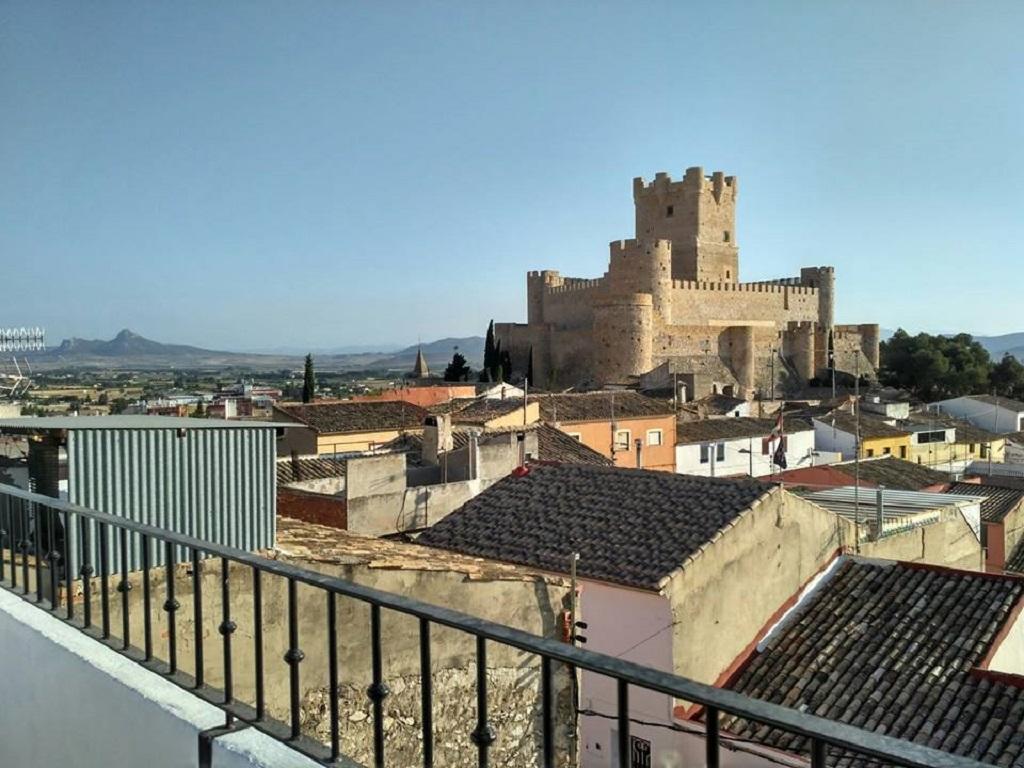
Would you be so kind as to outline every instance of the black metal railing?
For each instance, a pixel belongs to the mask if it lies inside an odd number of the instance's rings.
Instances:
[[[69,504],[8,486],[0,486],[0,586],[47,610],[140,663],[219,706],[225,713],[228,725],[248,724],[325,764],[351,764],[341,753],[339,730],[337,597],[350,598],[369,605],[372,681],[366,693],[372,703],[373,765],[385,766],[387,749],[384,703],[390,692],[383,670],[382,612],[396,612],[416,619],[419,628],[422,766],[434,766],[435,738],[431,665],[431,627],[451,628],[475,639],[476,722],[468,724],[478,766],[486,766],[497,734],[488,717],[488,650],[491,645],[506,646],[539,658],[541,683],[538,763],[549,768],[575,760],[557,751],[553,678],[560,664],[573,675],[581,669],[616,680],[618,759],[623,768],[630,766],[630,692],[641,688],[703,706],[705,713],[705,766],[717,768],[725,735],[719,732],[720,717],[728,714],[804,737],[809,743],[808,756],[812,768],[825,768],[831,756],[849,752],[881,764],[922,768],[984,768],[982,763],[759,700],[468,615],[245,552]],[[300,725],[300,668],[306,652],[301,648],[297,591],[299,584],[324,593],[323,622],[326,627],[330,699],[330,737],[328,746],[302,735]],[[263,585],[266,575],[287,580],[287,651],[282,657],[288,668],[288,723],[269,718],[265,690]],[[152,598],[151,571],[139,572],[143,587],[143,648],[130,645],[128,549],[134,540],[142,549],[144,565],[151,545],[164,546],[167,659],[159,660],[153,655],[153,628],[148,607]],[[232,562],[251,577],[255,706],[238,701],[233,690],[235,622],[231,613]],[[203,676],[206,657],[203,634],[202,565],[210,557],[221,558],[221,646],[223,687],[211,688]],[[177,611],[174,568],[181,552],[189,552],[192,571],[195,675],[182,674],[177,662]],[[120,578],[123,638],[111,638],[109,578]],[[69,530],[77,530],[82,559],[78,574],[60,565],[71,561]],[[121,574],[110,571],[109,542],[115,530],[120,537]],[[94,626],[91,587],[99,571],[101,624]],[[72,589],[81,578],[83,612],[76,615]],[[90,538],[99,536],[97,567],[90,562]],[[44,595],[44,562],[49,582],[50,596]],[[66,606],[56,598],[62,585],[66,592]]]

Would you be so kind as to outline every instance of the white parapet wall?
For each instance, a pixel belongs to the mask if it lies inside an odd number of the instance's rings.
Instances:
[[[144,766],[148,768],[186,768],[198,765],[199,733],[225,724],[223,712],[13,594],[0,589],[0,679],[9,695],[0,724],[0,766],[75,766],[79,768],[106,768]],[[214,768],[253,768],[257,767],[312,768],[318,764],[251,728],[217,738],[213,743],[212,764]]]

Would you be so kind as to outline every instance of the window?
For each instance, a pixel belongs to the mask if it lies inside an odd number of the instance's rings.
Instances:
[[[718,443],[716,447],[716,461],[725,461],[725,443]]]
[[[672,217],[674,213],[674,206],[670,205],[666,207],[666,217]]]
[[[576,440],[581,442],[582,441],[582,437],[581,433],[567,433],[568,436]]]
[[[891,448],[887,447],[883,449],[883,454],[886,455],[891,455]]]
[[[630,430],[617,430],[615,434],[614,445],[616,451],[626,450],[630,450],[631,434]]]
[[[969,451],[972,455],[976,453],[976,444],[971,443],[969,446]]]
[[[907,457],[907,450],[906,446],[901,446],[900,449],[900,458],[902,459],[906,459]]]
[[[727,243],[730,242],[730,232],[726,229],[723,234],[723,241]]]
[[[983,460],[989,457],[990,446],[986,444],[981,445],[980,456]]]
[[[874,449],[867,449],[866,454],[868,458],[874,457],[875,453]]]
[[[709,463],[710,459],[710,450],[711,446],[708,444],[702,444],[700,447],[700,463],[705,464]]]
[[[942,443],[946,442],[946,435],[945,431],[933,431],[931,432],[926,432],[918,433],[917,438],[918,444]]]
[[[663,435],[662,430],[658,429],[653,430],[648,430],[646,434],[647,446],[660,446],[663,442]]]
[[[730,279],[731,279],[731,272],[730,270],[726,270],[725,276],[727,280]]]

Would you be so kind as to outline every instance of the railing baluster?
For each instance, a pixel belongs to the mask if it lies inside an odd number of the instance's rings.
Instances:
[[[554,715],[551,659],[544,655],[541,660],[542,694],[543,764],[544,768],[554,768]]]
[[[13,500],[9,500],[7,507],[8,518],[9,542],[11,553],[11,572],[10,576],[12,589],[17,588],[18,582],[16,554],[21,546],[21,540],[19,535],[20,527],[18,524],[18,517],[15,513],[13,507]]]
[[[109,566],[109,526],[101,522],[98,527],[100,558],[101,596],[101,623],[103,639],[109,639],[110,635]]]
[[[122,615],[122,627],[123,635],[122,648],[127,649],[130,645],[130,619],[129,594],[131,587],[129,580],[128,535],[127,528],[120,528],[120,537],[121,581],[118,588],[121,593]]]
[[[9,503],[9,498],[5,496],[0,499],[0,582],[5,581],[5,557],[3,553],[5,549],[9,547],[12,552],[12,566],[11,570],[13,571],[13,546],[10,542]]]
[[[70,622],[74,617],[73,582],[71,548],[71,532],[73,529],[72,514],[70,511],[65,513],[65,520],[63,528],[64,533],[62,558],[65,580],[65,587],[67,604],[66,609],[66,619]]]
[[[83,517],[80,522],[81,553],[81,566],[79,572],[82,578],[83,598],[83,624],[86,629],[90,628],[92,624],[91,591],[91,577],[94,569],[91,563],[91,547],[90,537],[91,521]]]
[[[617,683],[617,709],[619,764],[620,768],[629,768],[630,756],[630,726],[628,697],[629,693],[629,687],[627,681],[618,678]]]
[[[331,760],[336,761],[340,755],[339,715],[338,706],[338,665],[336,600],[334,593],[326,590],[328,623],[327,640],[328,644],[329,688],[330,735],[331,739]]]
[[[486,641],[484,637],[476,636],[476,683],[477,705],[477,725],[472,735],[472,739],[478,749],[478,765],[482,768],[488,766],[489,750],[496,739],[496,732],[488,720],[487,693],[487,670]]]
[[[201,688],[204,684],[204,667],[202,588],[202,560],[198,549],[192,548],[192,555],[194,640],[195,676],[195,688]]]
[[[811,744],[811,768],[826,768],[827,762],[826,743],[819,738],[813,738]]]
[[[29,503],[23,501],[21,505],[22,514],[20,517],[22,562],[23,578],[23,594],[27,595],[29,591],[29,573],[28,558],[30,546],[29,507]]]
[[[221,580],[222,620],[219,630],[223,638],[223,657],[225,704],[231,704],[233,700],[233,674],[231,638],[237,627],[235,623],[231,620],[229,575],[230,563],[225,557],[221,559]]]
[[[381,629],[380,606],[374,603],[370,605],[371,617],[371,635],[372,683],[366,693],[373,703],[374,761],[375,768],[384,768],[384,760],[383,701],[390,692],[389,687],[383,682],[381,640]]]
[[[168,540],[165,544],[166,596],[165,602],[163,607],[167,614],[168,642],[168,674],[174,675],[177,670],[176,619],[176,612],[180,605],[175,598],[175,548],[172,542]]]
[[[258,721],[263,719],[265,714],[264,673],[263,650],[262,586],[261,572],[258,566],[253,565],[254,651],[255,680],[256,692],[256,717]]]
[[[420,647],[421,701],[422,715],[423,768],[433,768],[434,762],[433,708],[432,703],[433,688],[432,683],[430,632],[430,621],[421,617],[419,621]]]
[[[141,565],[142,569],[143,605],[144,655],[145,661],[151,661],[153,657],[153,648],[151,602],[151,544],[148,536],[141,534],[140,539]]]
[[[299,634],[297,612],[297,584],[294,578],[288,578],[288,619],[289,647],[284,657],[290,668],[290,705],[291,739],[297,739],[300,734],[300,685],[299,666],[305,655],[299,647]]]
[[[56,529],[57,513],[55,509],[49,506],[44,506],[44,514],[47,524],[47,532],[46,541],[47,551],[45,556],[47,561],[50,581],[50,611],[57,611],[59,603],[58,595],[59,589],[59,562],[61,558],[61,554],[57,548],[57,533]]]
[[[41,566],[43,553],[42,550],[42,545],[41,517],[38,504],[32,504],[33,534],[35,549],[35,567],[36,589],[36,603],[42,602],[43,596]]]
[[[716,707],[708,706],[705,711],[706,729],[705,741],[706,753],[706,768],[719,768],[720,761],[719,756],[719,711]]]

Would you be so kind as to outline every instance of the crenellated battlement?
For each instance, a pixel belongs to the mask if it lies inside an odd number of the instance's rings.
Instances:
[[[708,191],[714,193],[717,198],[726,192],[734,199],[738,191],[738,179],[734,176],[727,176],[721,171],[714,172],[710,175],[705,175],[702,167],[691,167],[686,170],[682,180],[676,181],[666,172],[657,172],[653,181],[647,182],[643,177],[636,177],[633,181],[634,199],[652,195],[665,196],[686,191],[699,192]]]
[[[666,239],[659,239],[639,240],[634,238],[611,241],[609,244],[610,253],[612,257],[619,255],[627,255],[632,252],[642,249],[659,248],[671,248],[671,241]]]
[[[604,287],[605,281],[605,277],[589,279],[579,278],[566,278],[560,285],[545,286],[545,295],[557,295],[576,292],[593,290]]]
[[[786,294],[793,296],[815,296],[818,292],[818,288],[802,284],[798,278],[750,283],[738,283],[716,282],[681,280],[672,280],[673,289],[700,291],[713,291],[751,293]]]

